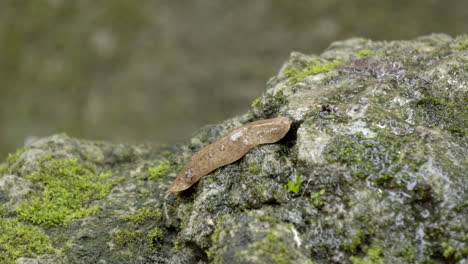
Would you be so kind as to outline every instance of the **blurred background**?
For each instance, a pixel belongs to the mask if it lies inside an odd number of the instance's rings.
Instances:
[[[434,32],[443,32],[453,36],[468,33],[468,1],[406,0],[384,1],[362,0],[347,1],[327,0],[303,1],[267,0],[229,0],[219,1],[205,0],[183,1],[155,0],[151,1],[31,0],[1,0],[0,5],[0,159],[35,138],[63,132],[76,137],[130,143],[184,143],[202,125],[218,122],[248,110],[252,101],[264,91],[266,81],[277,72],[292,51],[319,54],[333,41],[354,37],[362,37],[383,40],[409,39]]]

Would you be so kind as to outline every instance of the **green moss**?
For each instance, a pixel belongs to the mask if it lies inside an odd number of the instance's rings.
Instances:
[[[456,46],[455,49],[458,51],[462,51],[466,49],[468,49],[468,40],[466,41],[465,41]]]
[[[338,66],[342,64],[343,62],[339,60],[335,60],[331,62],[324,62],[324,63],[318,60],[314,61],[312,61],[308,63],[308,64],[305,68],[301,69],[296,68],[294,67],[290,67],[290,68],[286,70],[285,75],[290,78],[290,83],[293,84],[302,81],[308,76],[330,71],[334,69]]]
[[[401,139],[397,140],[394,135],[380,130],[376,137],[367,137],[361,133],[350,135],[337,135],[326,147],[324,152],[326,160],[332,163],[335,162],[345,164],[351,168],[350,171],[352,176],[363,179],[372,173],[377,175],[370,180],[375,181],[380,184],[385,184],[391,181],[393,176],[381,170],[379,166],[388,166],[397,164],[400,156],[397,150],[399,147],[395,145],[401,143]]]
[[[382,249],[380,246],[374,245],[373,246],[369,248],[366,250],[365,251],[367,255],[373,262],[374,263],[383,263],[382,254]]]
[[[139,244],[145,236],[144,236],[143,232],[131,229],[124,229],[126,230],[121,230],[116,233],[112,235],[112,240],[116,245],[118,247],[123,248],[128,246],[132,244]]]
[[[223,224],[226,216],[224,215],[217,221],[215,229],[211,237],[211,239],[213,247],[206,251],[207,256],[212,260],[210,263],[222,263],[220,257],[215,254],[217,245],[220,245],[219,241],[221,232],[225,229],[224,228]]]
[[[278,264],[284,264],[293,263],[293,262],[289,255],[289,250],[286,243],[283,242],[278,239],[276,234],[272,229],[264,239],[255,243],[254,247],[258,250],[265,252],[271,259],[273,263]]]
[[[468,97],[461,94],[459,95],[461,96],[452,98],[441,96],[423,96],[416,104],[416,106],[421,109],[424,116],[422,117],[430,126],[441,125],[450,132],[462,135],[463,136],[468,134],[468,128],[466,125],[466,121],[468,118],[468,113],[466,110],[466,105],[468,105]]]
[[[211,239],[213,243],[214,244],[218,242],[220,235],[220,234],[224,227],[223,226],[224,220],[226,216],[224,214],[217,222],[216,227],[211,237]]]
[[[249,164],[248,170],[251,174],[256,175],[258,175],[261,171],[261,167],[255,162],[251,162],[253,163]]]
[[[0,164],[0,178],[4,176],[3,175],[7,173],[8,167],[8,165],[6,164]]]
[[[380,50],[378,52],[377,50],[377,55],[380,57],[386,57],[386,55],[384,51]]]
[[[176,240],[173,245],[174,250],[176,251],[180,251],[182,246],[180,241],[178,240]]]
[[[170,168],[170,163],[167,161],[161,161],[158,166],[149,168],[150,177],[149,178],[153,180],[159,179],[160,178],[166,175]]]
[[[361,50],[357,51],[359,52],[354,53],[354,55],[360,58],[362,58],[374,55],[374,51],[372,50],[367,49],[363,49]]]
[[[382,256],[382,248],[376,245],[372,245],[371,247],[364,250],[366,254],[366,256],[362,258],[361,257],[351,256],[350,259],[353,264],[383,264],[384,262]]]
[[[255,107],[261,102],[261,98],[258,98],[256,99],[252,102],[251,107]]]
[[[8,164],[12,164],[16,162],[17,160],[25,150],[25,148],[20,148],[22,149],[18,149],[15,153],[11,154],[8,154],[7,160],[6,160]]]
[[[285,185],[285,189],[290,192],[297,193],[300,191],[300,187],[301,187],[304,180],[300,174],[297,174],[295,179],[291,180]]]
[[[261,193],[264,191],[264,187],[259,185],[258,185],[254,187],[256,192]]]
[[[325,153],[330,155],[330,153],[334,155],[331,157],[327,157],[327,161],[337,161],[343,163],[353,163],[363,161],[366,147],[364,144],[360,144],[359,142],[363,137],[362,133],[354,136],[337,136],[333,144],[328,145]]]
[[[125,216],[122,217],[122,220],[129,221],[137,223],[142,223],[148,220],[157,220],[157,221],[161,220],[162,216],[162,214],[161,210],[157,209],[145,208],[140,208],[135,212],[129,215]]]
[[[28,200],[20,204],[17,210],[18,216],[21,220],[29,221],[36,224],[50,226],[62,226],[67,224],[71,220],[95,213],[99,208],[95,206],[91,207],[87,205],[90,201],[101,199],[107,195],[114,184],[113,182],[106,182],[111,173],[96,173],[93,166],[85,166],[79,163],[77,159],[51,160],[45,157],[41,162],[38,173],[26,176],[29,179],[38,187],[37,191],[33,192]]]
[[[32,258],[38,255],[43,254],[52,253],[53,249],[49,237],[38,227],[20,223],[17,219],[7,218],[0,218],[0,263],[13,264],[18,257],[30,257]]]
[[[8,154],[5,164],[0,167],[0,177],[7,173],[12,173],[14,172],[14,168],[12,167],[16,162],[21,155],[22,154],[24,153],[25,149],[26,148],[20,148],[22,149],[18,149],[15,153]],[[22,166],[22,164],[18,164],[14,167],[18,168]]]
[[[158,227],[154,227],[147,232],[146,233],[142,231],[133,229],[127,229],[121,230],[111,236],[112,241],[117,247],[121,249],[128,250],[136,254],[141,254],[143,251],[146,254],[153,254],[160,249],[160,243],[164,236],[163,232]]]
[[[128,251],[134,254],[141,254],[143,251],[145,255],[153,255],[160,250],[164,239],[164,231],[157,227],[150,227],[148,225],[144,226],[139,226],[137,229],[130,227],[123,229],[111,234],[111,238],[116,247],[120,249]]]
[[[360,231],[357,231],[350,239],[351,241],[347,243],[343,243],[343,245],[344,249],[349,251],[354,252],[358,246],[362,243],[362,239],[364,235],[364,233]]]
[[[163,232],[157,227],[156,227],[152,229],[148,232],[148,238],[149,238],[154,241],[154,240],[158,240],[158,241],[163,239]]]
[[[358,257],[352,256],[351,255],[350,259],[353,264],[374,264],[370,261],[366,261]]]
[[[443,249],[443,257],[448,260],[453,260],[457,261],[467,256],[468,250],[465,246],[465,248],[457,248],[447,242],[442,242],[441,245]]]
[[[400,253],[399,251],[399,255],[403,257],[407,262],[412,263],[414,262],[416,255],[416,250],[411,246],[406,246]]]
[[[455,251],[454,247],[448,244],[447,242],[443,242],[442,245],[442,246],[444,249],[443,256],[446,258],[448,258],[452,256],[455,252]]]
[[[143,196],[146,196],[150,194],[151,193],[150,190],[141,188],[142,189],[137,190],[139,191],[137,192]]]
[[[322,207],[324,202],[324,199],[321,197],[324,195],[325,191],[325,189],[321,189],[320,191],[312,193],[311,196],[310,200],[313,205],[317,207]]]

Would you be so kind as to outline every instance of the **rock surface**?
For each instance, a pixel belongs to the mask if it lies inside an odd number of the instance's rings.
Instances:
[[[0,262],[5,263],[401,263],[467,263],[467,176],[468,36],[453,38],[439,33],[408,41],[376,42],[364,39],[351,39],[333,43],[321,56],[293,53],[277,75],[270,80],[265,94],[254,102],[249,112],[220,124],[202,128],[189,144],[177,147],[120,145],[75,139],[64,135],[56,135],[41,139],[10,156],[0,169]],[[206,176],[192,188],[176,196],[167,192],[167,187],[193,153],[243,123],[284,115],[293,120],[292,128],[285,138],[274,144],[259,146],[236,162],[221,168]]]

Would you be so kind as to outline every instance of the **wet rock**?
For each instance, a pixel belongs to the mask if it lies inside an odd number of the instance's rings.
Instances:
[[[467,258],[466,191],[467,181],[468,53],[466,36],[454,38],[444,35],[431,35],[407,41],[375,42],[358,38],[334,43],[320,56],[293,53],[277,75],[269,80],[267,89],[246,114],[200,130],[188,145],[171,147],[119,145],[75,139],[57,135],[41,139],[10,157],[0,170],[0,214],[11,223],[38,228],[51,240],[44,240],[46,247],[35,247],[28,251],[0,251],[0,258],[19,263],[426,263],[465,263]],[[176,196],[168,192],[167,188],[191,154],[242,124],[277,116],[288,116],[293,122],[290,132],[276,144],[258,146],[238,161],[218,169],[203,178],[190,189]],[[34,201],[51,202],[59,212],[68,212],[68,217],[61,218],[47,211],[35,210],[42,218],[25,215],[29,206],[38,206]],[[57,177],[64,177],[71,185],[53,188]],[[28,245],[28,237],[24,236],[16,243]],[[96,184],[92,187],[79,179],[93,180]],[[68,201],[57,204],[54,199]],[[13,227],[9,232],[18,235]],[[33,219],[45,219],[42,223]]]

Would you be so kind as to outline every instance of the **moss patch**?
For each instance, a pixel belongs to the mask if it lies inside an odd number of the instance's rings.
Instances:
[[[401,147],[396,145],[396,136],[389,133],[378,133],[377,137],[367,137],[361,133],[350,135],[338,135],[325,147],[326,160],[330,162],[338,162],[350,166],[352,176],[363,179],[373,173],[378,175],[370,179],[380,184],[389,183],[392,179],[392,173],[388,171],[384,171],[380,169],[383,165],[386,168],[399,163],[400,154],[396,151]]]
[[[466,41],[465,41],[456,46],[455,49],[458,51],[462,51],[468,49],[468,40]]]
[[[442,242],[441,245],[443,249],[443,256],[445,259],[454,261],[457,260],[457,261],[467,256],[468,254],[468,248],[464,247],[465,248],[456,248],[452,245],[446,242]]]
[[[165,176],[169,170],[170,168],[170,163],[167,161],[161,161],[158,166],[153,167],[149,168],[150,177],[149,178],[153,180],[155,180]]]
[[[146,207],[143,207],[131,214],[120,218],[126,222],[124,225],[125,227],[117,231],[112,231],[111,236],[112,240],[118,248],[132,253],[133,254],[139,254],[143,253],[146,255],[152,255],[159,251],[163,245],[164,238],[168,235],[164,228],[156,225],[162,221],[162,213],[160,209],[154,209]]]
[[[361,50],[357,51],[359,52],[354,53],[354,55],[360,58],[362,58],[374,55],[374,51],[372,50],[367,49],[363,49]]]
[[[356,231],[351,237],[348,242],[342,244],[344,249],[349,251],[354,252],[358,246],[362,243],[362,241],[364,234],[362,231]]]
[[[131,229],[124,229],[126,230],[121,230],[116,233],[112,235],[112,239],[115,244],[119,247],[123,248],[133,244],[142,244],[143,240],[145,237],[143,233],[143,232]]]
[[[404,257],[405,260],[409,263],[414,263],[414,262],[416,255],[416,250],[411,246],[406,246],[403,250],[399,252],[399,255]]]
[[[302,81],[308,76],[330,71],[334,69],[338,66],[342,64],[343,64],[343,62],[339,60],[335,60],[331,62],[323,62],[316,60],[318,61],[313,61],[308,63],[308,65],[304,68],[303,69],[299,69],[294,67],[290,67],[285,73],[286,76],[290,78],[290,83],[293,84]]]
[[[254,175],[258,175],[261,171],[262,170],[260,166],[255,162],[251,162],[253,163],[249,164],[248,169],[249,173],[253,174]]]
[[[162,230],[157,227],[155,227],[149,231],[148,234],[148,238],[150,238],[152,240],[162,240],[163,238],[163,234]]]
[[[325,194],[325,189],[321,189],[320,191],[312,193],[310,199],[311,203],[316,207],[322,207],[324,203],[324,200],[322,196]]]
[[[300,174],[298,174],[295,178],[295,179],[289,181],[285,186],[286,190],[290,192],[297,193],[300,191],[300,187],[301,187],[304,180]]]
[[[17,219],[7,218],[0,218],[0,263],[13,264],[15,260],[20,257],[34,257],[41,254],[52,253],[53,249],[49,238],[40,228],[33,226],[20,223]]]
[[[282,264],[291,264],[295,263],[314,264],[310,259],[306,259],[300,256],[298,252],[292,249],[290,245],[280,239],[278,235],[274,230],[270,230],[263,239],[254,243],[254,249],[260,252],[261,256],[271,260],[267,263]]]
[[[451,132],[464,136],[468,133],[468,128],[466,125],[466,120],[468,120],[468,113],[466,110],[466,105],[468,105],[468,97],[460,93],[460,97],[452,99],[444,96],[424,96],[419,100],[417,101],[416,106],[422,110],[423,118],[431,125],[441,125]]]
[[[255,107],[261,102],[261,98],[258,98],[256,99],[252,102],[251,107]]]
[[[123,220],[138,223],[142,223],[148,220],[160,220],[162,216],[162,214],[161,210],[157,209],[145,208],[140,208],[135,212],[129,215],[125,216],[122,217]]]
[[[131,252],[140,254],[143,252],[146,254],[154,254],[160,249],[162,245],[161,243],[164,237],[164,233],[159,227],[155,227],[148,230],[139,230],[131,228],[120,230],[113,234],[111,236],[113,243],[119,248],[123,250],[127,250]]]
[[[45,158],[41,162],[36,174],[29,175],[25,177],[30,180],[39,187],[37,191],[33,192],[28,200],[20,204],[17,210],[18,216],[21,220],[29,221],[36,224],[50,226],[63,226],[73,219],[79,218],[96,212],[98,207],[91,207],[87,205],[91,201],[105,197],[109,192],[114,183],[105,181],[111,173],[96,173],[95,168],[90,165],[85,166],[79,163],[77,159],[49,160],[51,158]]]
[[[383,264],[384,262],[382,255],[382,248],[376,245],[374,245],[369,248],[363,250],[366,254],[366,256],[361,258],[361,257],[352,256],[350,259],[353,264]]]
[[[15,153],[8,154],[8,156],[6,160],[6,163],[0,167],[0,177],[4,177],[2,176],[7,173],[12,173],[14,172],[14,168],[12,167],[16,162],[21,155],[25,150],[25,148],[20,148],[22,149],[18,149]],[[18,164],[14,167],[19,167],[23,164]]]
[[[266,253],[270,256],[273,263],[278,264],[284,264],[293,263],[291,259],[290,259],[288,246],[283,242],[278,239],[274,231],[270,230],[264,239],[255,243],[255,248],[262,251]]]

